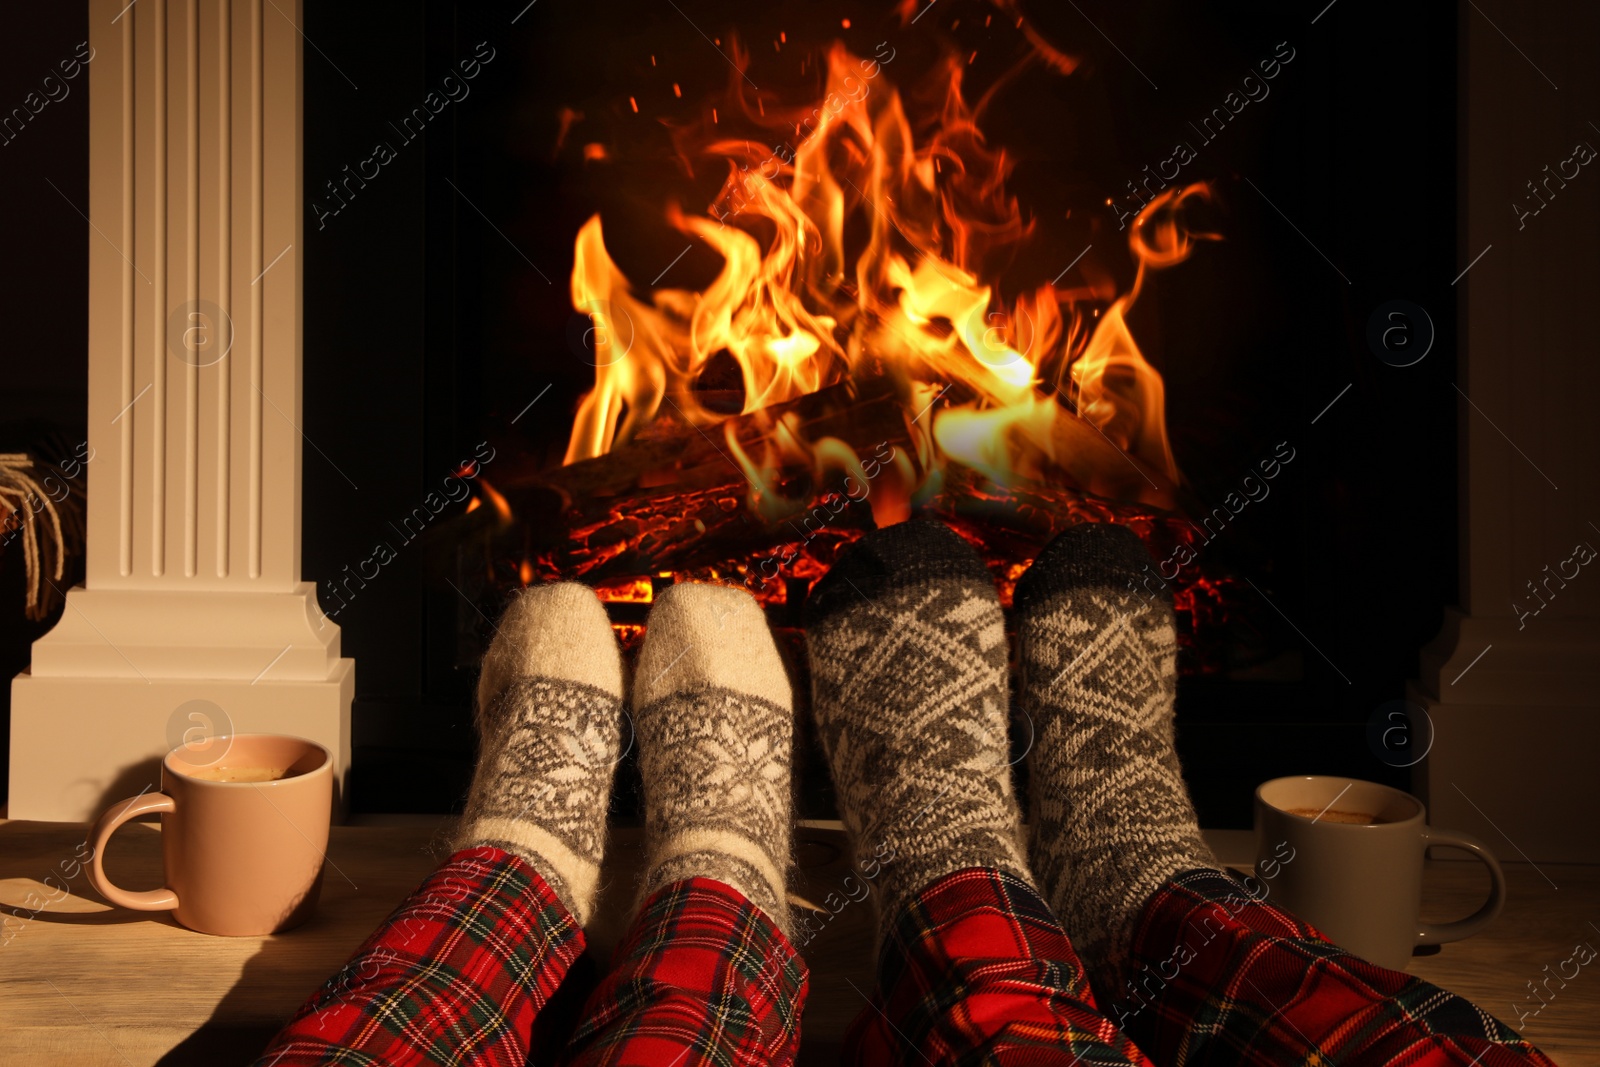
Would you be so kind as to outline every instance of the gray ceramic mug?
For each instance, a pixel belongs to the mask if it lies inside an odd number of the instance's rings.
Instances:
[[[1505,898],[1505,880],[1500,865],[1481,843],[1468,835],[1438,830],[1426,825],[1424,805],[1410,794],[1379,784],[1335,776],[1300,776],[1274,779],[1256,790],[1256,876],[1264,883],[1267,900],[1311,923],[1337,945],[1372,962],[1396,970],[1406,967],[1415,946],[1441,944],[1475,935],[1499,914]],[[1429,846],[1467,850],[1486,865],[1492,878],[1489,900],[1470,917],[1443,925],[1420,922],[1423,862]]]

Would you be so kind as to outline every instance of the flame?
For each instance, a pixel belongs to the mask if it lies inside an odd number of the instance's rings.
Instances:
[[[720,272],[703,290],[636,288],[611,259],[598,214],[578,231],[571,283],[572,306],[590,318],[596,382],[578,405],[566,454],[568,464],[604,455],[661,418],[703,432],[721,422],[726,452],[750,481],[749,507],[768,520],[796,513],[811,500],[786,498],[780,485],[785,470],[866,477],[855,447],[833,436],[810,440],[794,415],[768,415],[769,408],[848,380],[887,377],[903,401],[906,446],[875,480],[872,501],[877,522],[896,521],[938,487],[949,463],[976,470],[995,484],[1066,483],[1092,492],[1136,478],[1138,500],[1167,507],[1180,474],[1166,434],[1163,381],[1141,352],[1126,322],[1148,272],[1182,262],[1205,235],[1183,225],[1184,206],[1211,195],[1203,184],[1166,190],[1147,205],[1129,232],[1128,247],[1138,265],[1134,285],[1121,297],[1084,281],[1065,289],[1050,281],[1007,298],[995,285],[996,265],[1010,262],[1035,230],[1005,186],[1014,162],[1004,149],[990,146],[977,124],[978,111],[962,98],[963,59],[949,56],[938,74],[943,98],[919,145],[901,98],[877,61],[858,59],[837,42],[828,53],[824,104],[807,112],[752,102],[735,79],[730,94],[739,120],[799,138],[792,152],[704,131],[704,152],[727,162],[729,175],[706,215],[669,208],[667,222],[721,257]],[[724,402],[712,406],[697,384],[713,359],[732,359],[742,387],[738,411],[765,432],[742,440]]]
[[[490,484],[488,480],[480,475],[477,482],[482,491],[494,508],[502,523],[511,523],[513,515],[511,506],[505,497]],[[473,510],[470,504],[468,510]]]

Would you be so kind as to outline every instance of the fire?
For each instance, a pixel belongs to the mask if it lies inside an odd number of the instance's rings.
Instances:
[[[1128,246],[1138,265],[1134,284],[1121,296],[1086,281],[1060,288],[1058,279],[1008,297],[997,288],[994,264],[1008,262],[1035,230],[1005,186],[1014,162],[1003,148],[990,147],[962,93],[964,58],[948,58],[940,73],[942,104],[919,144],[901,97],[878,62],[856,58],[837,42],[828,53],[824,104],[807,112],[751,98],[734,80],[735,118],[757,127],[802,135],[792,152],[752,139],[711,138],[702,151],[728,162],[729,177],[706,215],[670,208],[669,224],[719,254],[721,270],[704,290],[636,288],[608,255],[600,216],[590,218],[577,235],[570,293],[574,308],[591,319],[596,382],[578,405],[565,458],[568,464],[605,455],[661,419],[712,436],[749,481],[748,507],[767,521],[793,514],[811,504],[811,495],[785,496],[784,472],[865,478],[859,453],[872,444],[810,434],[793,414],[767,414],[773,407],[842,383],[887,379],[899,400],[906,441],[877,477],[870,497],[878,524],[900,520],[941,490],[957,467],[977,472],[996,488],[1051,484],[1167,508],[1180,475],[1167,437],[1163,380],[1142,353],[1126,322],[1148,272],[1182,262],[1206,235],[1185,228],[1184,208],[1211,195],[1204,184],[1167,190],[1150,203],[1131,227]],[[765,431],[754,439],[736,434],[727,403],[712,404],[697,386],[712,359],[731,358],[743,390],[737,409]]]
[[[511,506],[505,497],[489,483],[487,479],[480,476],[477,480],[479,487],[490,502],[503,523],[511,523],[513,516]],[[469,504],[468,511],[476,510],[473,506]]]
[[[607,603],[633,603],[648,604],[653,602],[654,585],[649,578],[628,578],[595,584],[595,591],[600,600]]]

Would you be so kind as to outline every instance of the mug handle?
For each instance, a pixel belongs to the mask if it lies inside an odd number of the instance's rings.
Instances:
[[[87,873],[90,883],[107,901],[116,906],[139,911],[164,911],[178,908],[177,894],[169,887],[137,892],[124,890],[111,883],[104,873],[102,862],[106,844],[115,831],[131,819],[150,813],[170,813],[175,811],[175,801],[164,793],[149,793],[120,802],[103,814],[90,832],[91,854]]]
[[[1423,826],[1421,833],[1421,844],[1425,854],[1429,846],[1458,848],[1471,853],[1485,865],[1491,877],[1490,898],[1474,913],[1467,918],[1443,924],[1419,923],[1416,945],[1437,945],[1467,938],[1477,933],[1499,915],[1505,902],[1506,884],[1503,870],[1498,862],[1482,843],[1469,835]]]

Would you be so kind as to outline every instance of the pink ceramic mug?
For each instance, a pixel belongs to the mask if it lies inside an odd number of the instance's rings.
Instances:
[[[332,761],[327,750],[313,742],[290,736],[247,734],[212,739],[203,751],[181,745],[162,760],[162,792],[146,793],[112,806],[91,830],[90,882],[109,903],[136,911],[173,911],[176,921],[198,932],[235,936],[263,935],[294,927],[311,915],[319,892],[331,821]],[[165,887],[141,892],[120,889],[108,880],[101,865],[108,839],[126,821],[151,812],[161,813]],[[281,774],[273,780],[225,780],[229,778],[260,778]]]

